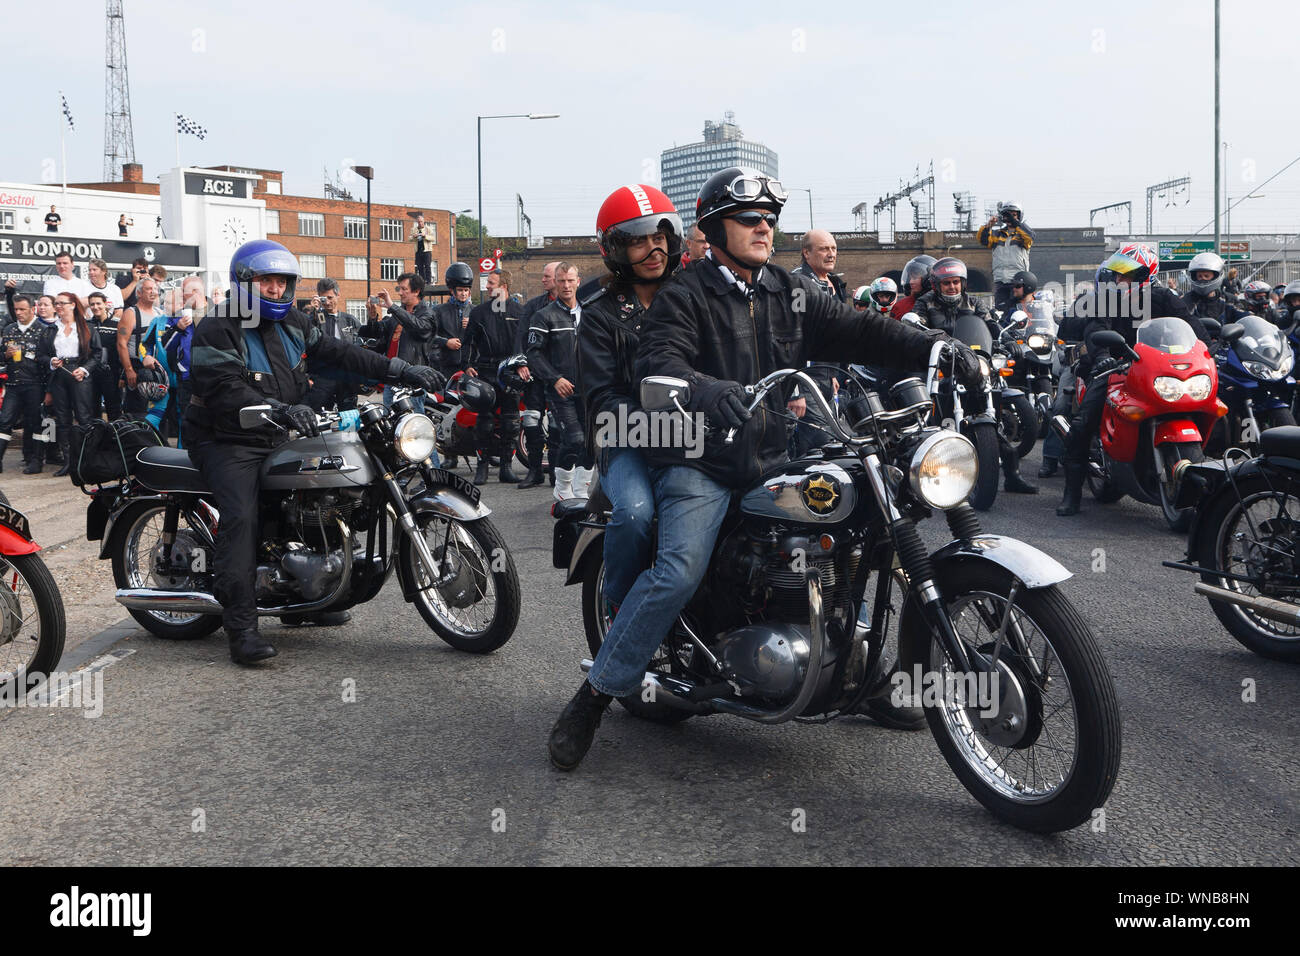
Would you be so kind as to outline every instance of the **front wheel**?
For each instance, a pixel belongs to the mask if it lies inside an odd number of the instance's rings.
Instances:
[[[997,426],[991,422],[979,422],[964,427],[963,431],[975,446],[978,465],[978,475],[976,484],[970,495],[970,504],[976,511],[987,511],[996,499],[1000,475],[1000,457],[997,432]]]
[[[503,646],[511,637],[518,621],[520,606],[520,584],[510,551],[494,526],[486,517],[463,523],[438,514],[424,513],[415,516],[419,530],[441,571],[437,580],[429,580],[410,537],[402,534],[398,554],[406,579],[415,583],[414,605],[430,628],[448,645],[472,653],[487,654]]]
[[[48,675],[57,665],[63,653],[66,629],[63,600],[47,567],[37,554],[21,555],[0,556],[0,686],[22,680],[26,674]],[[26,692],[27,684],[14,684],[21,691]]]
[[[936,578],[955,631],[969,655],[998,660],[996,673],[959,674],[911,601],[900,630],[904,673],[924,672],[924,686],[911,691],[921,695],[929,727],[949,766],[974,797],[1000,819],[1031,832],[1049,833],[1078,827],[1106,802],[1116,780],[1121,754],[1121,720],[1113,681],[1092,633],[1075,608],[1055,586],[1018,591],[1007,614],[1012,575],[998,566],[968,562],[947,562],[936,568]],[[1006,620],[1005,642],[998,649],[998,632]]]
[[[1160,499],[1162,510],[1169,528],[1173,531],[1182,534],[1188,531],[1195,512],[1195,506],[1180,509],[1174,506],[1174,490],[1170,482],[1161,480],[1159,484]],[[1168,445],[1156,450],[1160,456],[1158,463],[1164,470],[1165,475],[1170,474],[1174,465],[1183,458],[1195,463],[1204,459],[1202,446],[1198,443],[1189,442]]]
[[[999,415],[1004,437],[1015,449],[1018,456],[1022,458],[1030,453],[1037,442],[1039,429],[1039,416],[1028,396],[1020,395],[1010,399],[1006,399]]]

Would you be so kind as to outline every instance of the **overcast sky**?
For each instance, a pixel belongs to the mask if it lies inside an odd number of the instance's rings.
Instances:
[[[284,170],[286,193],[320,196],[324,176],[353,162],[375,166],[374,200],[457,210],[476,207],[476,115],[556,111],[556,120],[499,119],[483,122],[484,220],[498,235],[515,232],[515,193],[522,195],[536,235],[590,234],[600,200],[622,182],[657,180],[660,150],[700,140],[703,123],[733,109],[744,134],[776,150],[786,186],[811,188],[817,226],[851,230],[854,204],[874,201],[934,161],[939,228],[951,228],[953,191],[973,191],[979,213],[993,200],[1017,200],[1032,226],[1087,226],[1089,208],[1130,199],[1136,230],[1144,229],[1146,186],[1190,174],[1191,191],[1155,208],[1156,231],[1193,233],[1213,217],[1213,2],[1106,0],[1056,6],[1039,2],[781,3],[712,4],[666,0],[628,10],[610,3],[310,2],[232,0],[210,3],[125,1],[135,151],[149,181],[175,162],[173,112],[183,112],[208,129],[206,141],[181,137],[185,164],[232,164]],[[59,88],[68,98],[77,127],[66,139],[70,182],[102,178],[105,21],[103,2],[71,0],[62,4],[8,3],[4,56],[10,92],[0,180],[37,183],[58,158]],[[1227,189],[1237,199],[1300,155],[1300,139],[1290,125],[1300,59],[1294,40],[1300,15],[1292,3],[1223,0],[1222,139],[1229,142]],[[1300,232],[1299,162],[1233,211],[1232,231]],[[795,192],[782,222],[789,232],[807,227],[807,195]],[[898,228],[911,228],[911,206],[902,204]]]

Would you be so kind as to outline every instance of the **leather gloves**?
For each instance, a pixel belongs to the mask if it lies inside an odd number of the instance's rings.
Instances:
[[[287,429],[293,429],[306,436],[314,437],[320,434],[316,413],[306,405],[292,405],[280,404],[272,409],[270,417],[275,423]]]
[[[428,366],[416,365],[409,365],[401,374],[398,379],[399,384],[421,389],[430,393],[440,390],[445,384],[447,380],[443,374]]]
[[[946,364],[950,364],[957,381],[971,391],[982,391],[984,387],[984,374],[978,358],[972,350],[956,340],[948,340],[942,359]]]
[[[715,426],[723,428],[738,428],[752,416],[747,407],[747,396],[742,386],[736,382],[727,380],[714,380],[699,387],[692,396],[691,410],[703,412]]]

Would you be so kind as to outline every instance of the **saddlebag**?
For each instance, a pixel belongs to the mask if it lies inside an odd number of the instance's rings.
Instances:
[[[141,449],[165,444],[157,432],[148,422],[121,419],[111,422],[96,420],[77,428],[72,440],[70,476],[73,483],[82,486],[102,484],[121,480],[129,476]]]

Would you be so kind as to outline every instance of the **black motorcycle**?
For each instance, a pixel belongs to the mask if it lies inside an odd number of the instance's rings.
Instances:
[[[1034,303],[1029,313],[1017,310],[1007,317],[1000,329],[998,348],[1007,354],[1000,364],[996,350],[993,362],[1006,388],[1000,407],[1000,423],[1004,435],[1022,458],[1031,451],[1037,439],[1046,435],[1060,370],[1058,355],[1058,328],[1048,303]]]
[[[430,418],[414,410],[419,391],[396,389],[391,409],[378,404],[318,417],[323,432],[317,437],[294,437],[274,450],[262,465],[256,584],[259,617],[341,610],[375,599],[395,566],[404,600],[413,602],[429,627],[451,647],[482,654],[503,646],[513,634],[520,608],[520,585],[510,552],[480,500],[481,491],[465,479],[430,464],[436,435]],[[213,592],[214,542],[221,518],[203,478],[185,451],[162,446],[142,449],[122,482],[95,488],[87,514],[87,538],[101,543],[100,559],[111,559],[118,600],[150,633],[174,640],[204,637],[221,625],[221,606]],[[241,427],[251,428],[269,420],[269,405],[241,409]]]
[[[1079,826],[1105,801],[1115,781],[1120,757],[1120,720],[1114,685],[1090,629],[1057,586],[1071,574],[1051,557],[1015,539],[983,533],[966,498],[976,483],[978,464],[972,442],[954,431],[930,426],[931,397],[919,378],[894,383],[886,398],[868,389],[868,413],[850,429],[843,427],[805,372],[783,368],[748,388],[755,410],[771,390],[792,377],[819,407],[836,439],[802,459],[777,465],[736,498],[718,534],[709,570],[695,596],[671,628],[646,673],[642,692],[619,701],[635,716],[668,724],[698,715],[729,714],[769,725],[795,720],[821,722],[855,712],[869,693],[887,641],[897,635],[899,662],[891,678],[897,694],[923,705],[930,728],[949,766],[972,794],[1002,820],[1035,832],[1053,832]],[[602,595],[604,526],[610,515],[598,492],[590,499],[557,504],[553,561],[567,571],[566,584],[580,584],[587,645],[594,659],[611,623]],[[650,376],[641,385],[641,404],[649,412],[685,411],[690,389],[684,380]],[[943,510],[954,539],[932,554],[922,541],[915,523]]]
[[[1283,426],[1262,431],[1259,441],[1262,455],[1251,458],[1238,448],[1235,456],[1184,465],[1178,476],[1178,506],[1196,508],[1189,533],[1185,562],[1163,562],[1164,566],[1202,575],[1194,590],[1208,599],[1213,612],[1236,640],[1255,653],[1274,660],[1300,662],[1300,426]]]

